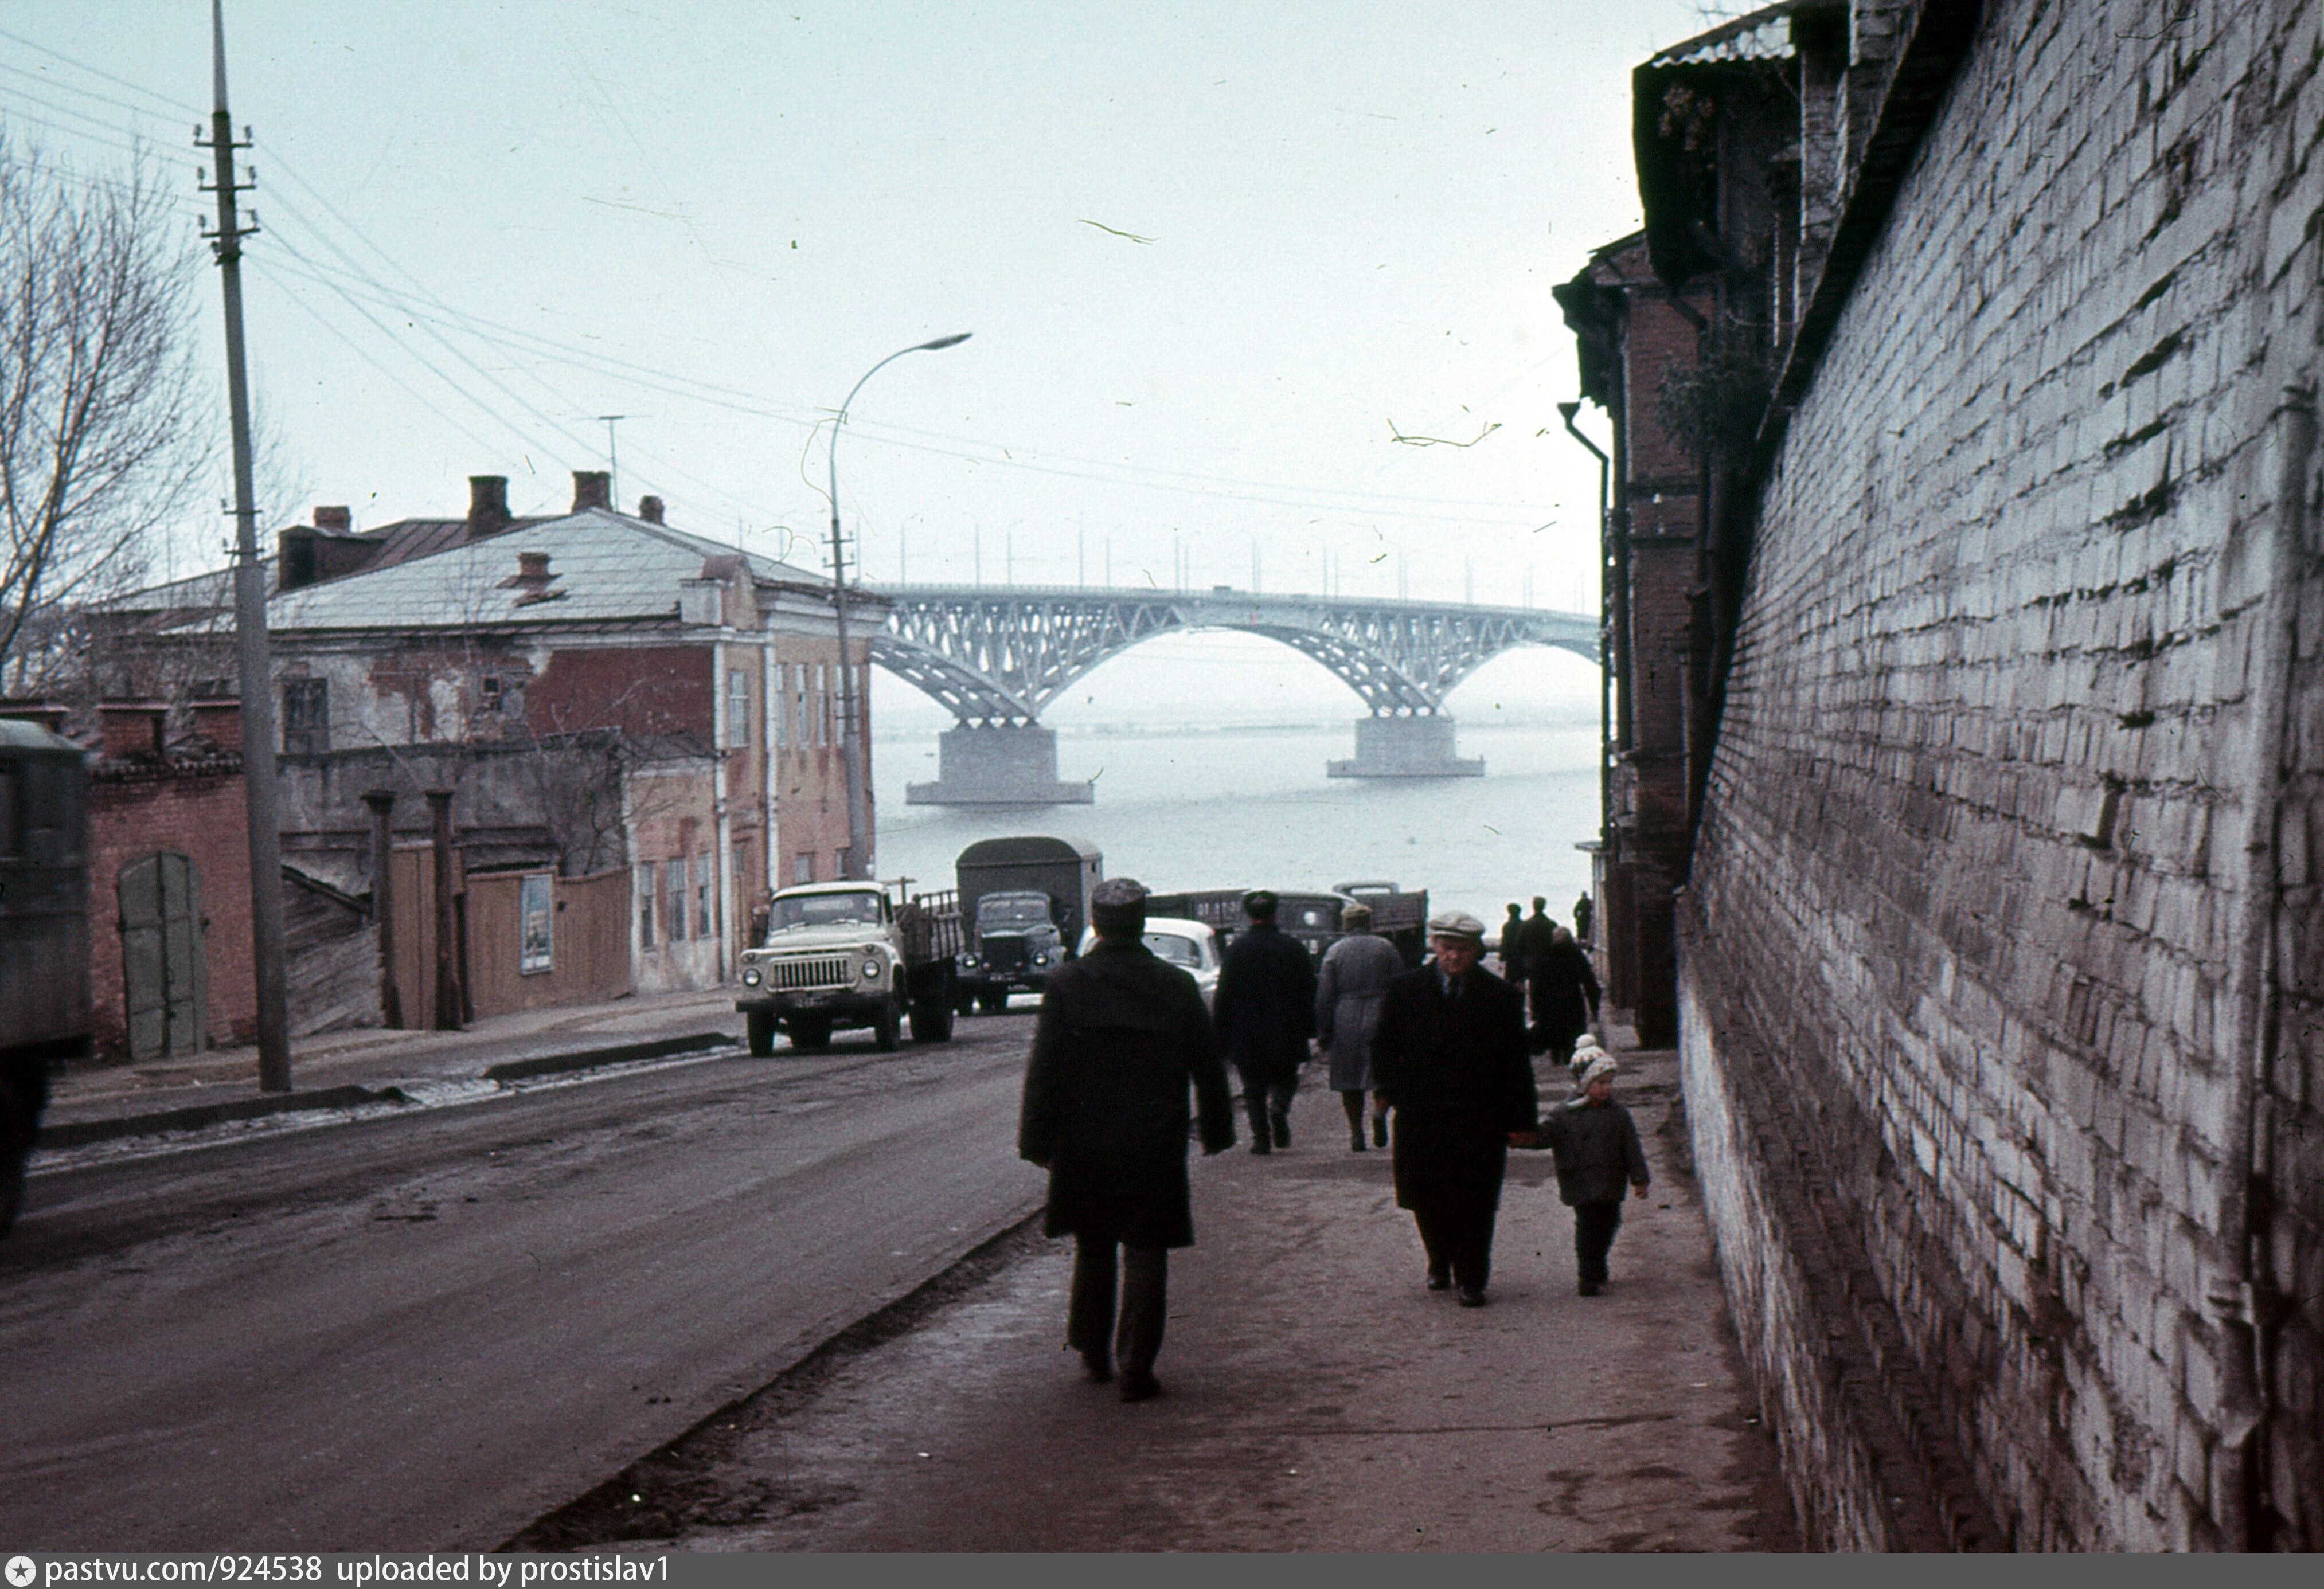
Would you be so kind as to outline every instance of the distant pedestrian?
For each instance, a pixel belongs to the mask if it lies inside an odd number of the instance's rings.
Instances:
[[[1189,974],[1157,959],[1143,943],[1146,889],[1131,879],[1102,883],[1090,897],[1095,944],[1051,975],[1044,993],[1026,1078],[1019,1134],[1019,1156],[1050,1171],[1044,1232],[1076,1240],[1067,1319],[1067,1346],[1080,1354],[1089,1379],[1107,1381],[1119,1356],[1121,1400],[1138,1402],[1161,1392],[1153,1370],[1167,1321],[1167,1250],[1194,1243],[1186,1163],[1192,1084],[1203,1151],[1213,1154],[1233,1144],[1232,1108],[1203,998]],[[1117,1248],[1121,1270],[1117,1327]]]
[[[1462,1306],[1484,1306],[1497,1210],[1511,1137],[1531,1137],[1538,1098],[1526,1048],[1521,1001],[1515,989],[1479,966],[1484,925],[1473,916],[1451,912],[1429,923],[1434,960],[1389,983],[1372,1050],[1372,1079],[1394,1109],[1394,1168],[1397,1204],[1412,1212],[1426,1254],[1428,1288],[1442,1290],[1457,1283]]]
[[[1501,978],[1520,988],[1525,986],[1526,977],[1527,932],[1521,906],[1512,902],[1507,907],[1508,914],[1501,930],[1499,950]]]
[[[1621,1221],[1623,1189],[1627,1181],[1632,1198],[1644,1199],[1651,1181],[1635,1124],[1626,1107],[1612,1099],[1617,1061],[1601,1052],[1584,1071],[1582,1095],[1546,1113],[1540,1136],[1554,1154],[1561,1200],[1573,1209],[1579,1293],[1586,1297],[1599,1294],[1609,1279],[1608,1254]]]
[[[1546,914],[1545,896],[1536,896],[1531,900],[1531,914],[1526,918],[1520,941],[1525,974],[1521,986],[1529,995],[1534,976],[1548,954],[1554,943],[1557,923]],[[1537,1009],[1533,1015],[1533,1024],[1538,1025],[1539,1015]]]
[[[1365,1152],[1364,1100],[1370,1083],[1370,1050],[1388,983],[1406,970],[1402,957],[1388,941],[1370,932],[1374,914],[1368,905],[1350,905],[1341,913],[1343,935],[1326,951],[1320,969],[1315,1006],[1318,1045],[1329,1058],[1329,1085],[1341,1095],[1349,1129],[1351,1151]],[[1379,1102],[1371,1116],[1371,1133],[1376,1145],[1387,1146],[1386,1107]]]
[[[1240,1078],[1253,1138],[1250,1152],[1260,1155],[1290,1145],[1288,1114],[1315,1025],[1316,973],[1305,946],[1277,927],[1277,897],[1262,888],[1245,895],[1243,904],[1249,927],[1229,946],[1213,994],[1213,1019],[1220,1047]]]
[[[1594,916],[1594,903],[1591,895],[1586,890],[1577,896],[1573,908],[1574,935],[1581,943],[1587,944],[1592,941],[1591,932]]]
[[[1563,1064],[1570,1060],[1578,1039],[1598,1018],[1601,993],[1587,953],[1579,947],[1568,928],[1554,926],[1549,949],[1532,962],[1533,1049]]]

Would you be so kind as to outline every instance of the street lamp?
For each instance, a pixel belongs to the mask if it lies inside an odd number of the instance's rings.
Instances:
[[[836,415],[827,455],[835,611],[839,658],[840,739],[844,769],[850,841],[846,870],[851,879],[870,877],[872,868],[867,850],[862,770],[853,666],[849,656],[844,549],[835,465],[836,439],[856,394],[879,369],[911,352],[945,350],[968,340],[972,333],[961,333],[902,349],[874,364],[853,386]]]

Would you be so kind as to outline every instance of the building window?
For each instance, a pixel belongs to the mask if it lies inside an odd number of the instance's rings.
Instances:
[[[667,882],[664,904],[664,917],[668,938],[673,944],[687,938],[687,861],[682,858],[669,860],[665,867]]]
[[[693,867],[695,914],[695,932],[697,937],[706,939],[715,935],[714,909],[715,855],[706,854],[696,858]]]
[[[636,896],[640,944],[642,949],[651,949],[655,943],[655,909],[656,884],[659,869],[655,863],[641,864],[636,869]]]
[[[730,749],[746,749],[752,744],[749,678],[746,672],[735,670],[730,672],[728,696],[728,743]]]
[[[287,679],[281,684],[282,743],[285,754],[322,754],[329,749],[327,680],[319,678]]]
[[[523,877],[520,884],[520,972],[526,975],[549,972],[553,968],[553,879],[547,875]]]
[[[772,669],[770,712],[773,747],[779,750],[788,743],[788,670],[787,665],[779,664]]]
[[[807,884],[814,882],[814,854],[810,851],[799,851],[795,857],[793,884]]]
[[[835,879],[845,879],[851,876],[852,847],[841,847],[835,853],[835,869],[834,876]]]
[[[829,745],[831,726],[830,694],[825,665],[817,664],[816,667],[815,686],[816,730],[816,743],[819,747]]]

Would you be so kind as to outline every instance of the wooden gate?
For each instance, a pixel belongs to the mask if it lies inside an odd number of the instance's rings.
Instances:
[[[205,1047],[207,1026],[207,975],[198,870],[189,858],[178,852],[160,852],[131,863],[118,873],[117,886],[129,1051],[133,1061],[197,1053]]]

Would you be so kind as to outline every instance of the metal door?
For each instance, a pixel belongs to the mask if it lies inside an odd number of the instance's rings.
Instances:
[[[162,851],[129,864],[118,874],[117,891],[124,979],[126,1024],[131,1059],[138,1061],[197,1053],[204,1048],[207,1025],[207,978],[198,870],[187,855]]]

